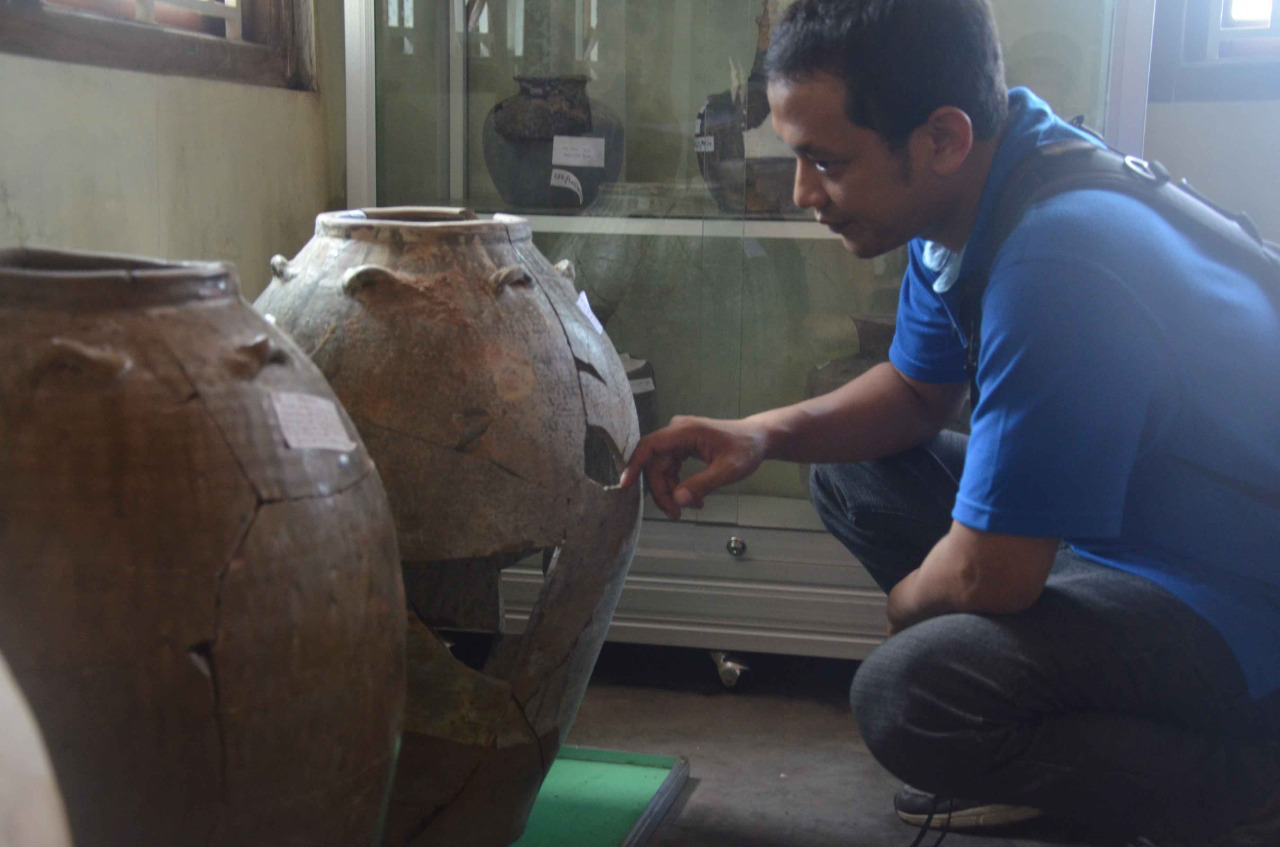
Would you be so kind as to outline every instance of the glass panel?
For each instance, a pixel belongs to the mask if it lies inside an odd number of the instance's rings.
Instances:
[[[449,72],[448,51],[449,3],[441,2],[415,4],[413,0],[375,0],[376,84],[376,121],[377,141],[376,164],[378,205],[448,204],[449,188]]]
[[[689,218],[796,215],[789,203],[790,158],[768,125],[757,48],[777,13],[777,4],[769,0],[770,16],[757,0],[474,0],[469,5],[467,108],[468,201],[476,208],[537,213]],[[781,159],[745,166],[743,148],[754,159]],[[744,115],[759,124],[743,134]],[[743,198],[760,187],[770,196]],[[714,179],[710,191],[703,171]]]
[[[1045,98],[1064,119],[1082,115],[1086,125],[1100,132],[1106,132],[1105,120],[1108,94],[1112,30],[1116,0],[992,0],[1005,58],[1007,80],[1010,86],[1027,86]]]
[[[467,202],[478,210],[647,217],[806,219],[790,205],[788,182],[793,170],[769,123],[756,61],[771,24],[787,0],[466,0],[466,81],[450,80],[448,61],[449,2],[416,4],[411,0],[376,0],[379,202],[437,202],[447,197],[449,85],[465,86]],[[1080,115],[1100,130],[1106,114],[1111,28],[1117,0],[994,0],[1010,83],[1030,85],[1065,115]],[[531,180],[532,160],[523,147],[512,165],[498,160],[503,142],[524,134],[546,142],[546,180]],[[493,115],[501,102],[505,119]]]
[[[645,363],[642,425],[660,425],[677,413],[736,418],[832,389],[885,358],[904,260],[902,250],[867,263],[853,258],[836,239],[790,204],[794,162],[772,132],[757,59],[786,0],[464,0],[465,81],[451,80],[466,104],[462,162],[449,163],[449,4],[377,0],[378,204],[448,203],[450,170],[465,169],[465,203],[479,211],[529,214],[538,248],[553,261],[569,257],[577,267],[577,279],[620,352]],[[1011,85],[1030,85],[1067,117],[1081,114],[1090,126],[1105,131],[1115,0],[993,0]],[[727,493],[803,499],[808,495],[803,468],[772,463]]]

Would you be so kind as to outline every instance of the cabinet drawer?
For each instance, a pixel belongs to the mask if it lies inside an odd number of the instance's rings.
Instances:
[[[664,576],[766,583],[782,585],[802,585],[879,590],[863,566],[836,539],[826,532],[644,520],[631,571],[633,576]],[[741,556],[733,556],[726,547],[731,537],[739,538],[746,546]]]
[[[885,598],[860,563],[826,532],[678,522],[646,519],[608,636],[610,640],[727,650],[770,652],[861,659],[883,639],[885,631]],[[538,561],[528,560],[503,572],[502,587],[508,630],[519,633],[538,596],[543,580]],[[747,545],[737,558],[725,548],[730,536],[737,536]]]

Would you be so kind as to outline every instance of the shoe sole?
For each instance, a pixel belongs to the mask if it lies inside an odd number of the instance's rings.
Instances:
[[[934,814],[931,821],[929,814],[913,814],[897,810],[898,816],[905,822],[917,827],[928,827],[932,829],[950,828],[954,830],[991,828],[1009,825],[1037,818],[1043,814],[1041,810],[1031,807],[1024,807],[996,804],[972,807],[950,813],[940,811]]]

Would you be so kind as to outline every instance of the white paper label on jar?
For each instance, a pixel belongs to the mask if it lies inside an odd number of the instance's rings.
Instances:
[[[291,449],[321,449],[348,452],[358,446],[350,439],[334,402],[326,398],[295,392],[273,392],[272,400],[285,442]]]
[[[713,153],[715,150],[715,140],[714,136],[706,135],[708,136],[696,136],[694,139],[694,146],[695,152],[702,153]]]
[[[584,203],[584,196],[582,186],[576,175],[568,171],[558,168],[553,168],[551,173],[550,186],[566,188],[574,192],[578,198],[580,204]]]
[[[636,379],[630,380],[631,392],[634,395],[650,392],[655,390],[655,383],[653,378],[645,377],[647,378]]]
[[[579,309],[598,333],[603,333],[604,329],[602,325],[591,309],[586,292],[580,292],[576,302]]]
[[[552,165],[563,167],[584,167],[603,168],[605,164],[605,142],[604,138],[567,136],[558,136],[553,137]]]

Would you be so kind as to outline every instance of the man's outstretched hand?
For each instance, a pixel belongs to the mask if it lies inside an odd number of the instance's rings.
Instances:
[[[670,518],[679,519],[682,508],[702,508],[705,497],[719,488],[747,477],[757,469],[765,458],[765,431],[761,427],[742,420],[721,420],[677,415],[666,427],[642,438],[622,474],[620,484],[623,489],[630,488],[643,471],[655,504]],[[679,473],[683,461],[691,457],[701,460],[708,466],[681,483]]]

